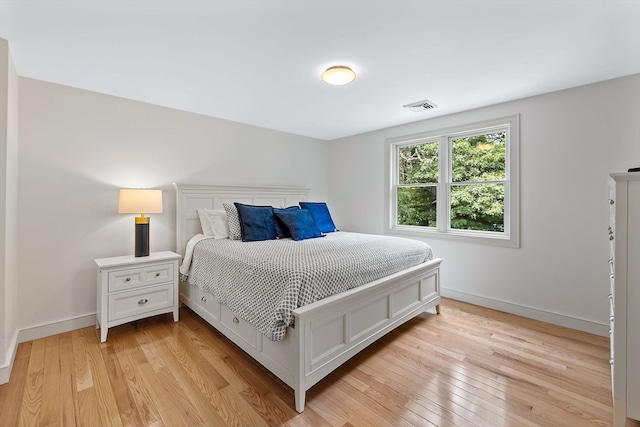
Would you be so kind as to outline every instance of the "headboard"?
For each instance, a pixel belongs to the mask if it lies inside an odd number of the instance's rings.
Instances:
[[[299,187],[275,187],[241,186],[199,185],[174,183],[176,190],[176,216],[177,220],[176,237],[176,249],[179,254],[184,255],[186,244],[193,236],[201,232],[201,228],[197,209],[223,209],[223,203],[230,203],[237,202],[255,205],[270,205],[276,207],[285,207],[297,204],[301,201],[306,201],[310,189]]]

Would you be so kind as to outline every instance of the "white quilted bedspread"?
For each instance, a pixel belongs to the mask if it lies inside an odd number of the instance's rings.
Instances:
[[[292,310],[321,299],[373,281],[427,261],[433,259],[432,248],[424,242],[402,238],[343,232],[334,232],[320,238],[298,241],[287,239],[253,242],[224,239],[203,239],[195,245],[191,262],[189,282],[207,291],[273,341],[282,340],[287,328],[293,323]]]

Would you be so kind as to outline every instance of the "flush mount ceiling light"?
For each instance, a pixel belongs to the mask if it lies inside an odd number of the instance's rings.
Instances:
[[[343,85],[349,83],[355,79],[356,75],[354,71],[350,68],[346,66],[339,65],[330,67],[323,72],[321,76],[322,80],[329,84],[334,85]]]

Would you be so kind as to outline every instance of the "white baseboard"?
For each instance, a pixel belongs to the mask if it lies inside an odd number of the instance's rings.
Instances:
[[[484,297],[450,289],[442,288],[440,293],[444,297],[449,298],[517,315],[585,332],[591,333],[596,335],[608,337],[609,325],[588,320],[573,317],[561,314],[508,302]]]
[[[28,327],[20,330],[19,333],[19,342],[23,342],[41,338],[82,328],[89,326],[96,325],[96,314],[93,313],[51,323]]]
[[[16,355],[18,344],[24,342],[74,330],[97,324],[96,323],[96,314],[94,313],[51,323],[34,326],[22,329],[16,332],[9,344],[5,362],[0,368],[0,384],[4,384],[8,382]]]
[[[4,364],[0,366],[0,384],[4,384],[9,381],[11,372],[15,358],[17,350],[18,344],[18,331],[15,331],[14,335],[8,343],[7,349],[6,356],[3,362]]]

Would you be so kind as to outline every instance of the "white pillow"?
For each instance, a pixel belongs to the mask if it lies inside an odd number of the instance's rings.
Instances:
[[[224,239],[229,237],[228,222],[226,212],[223,210],[197,209],[200,220],[203,233],[206,236],[213,237],[216,239]]]
[[[205,209],[197,209],[197,211],[200,221],[202,232],[205,236],[213,236],[213,230],[211,224],[205,211]]]

